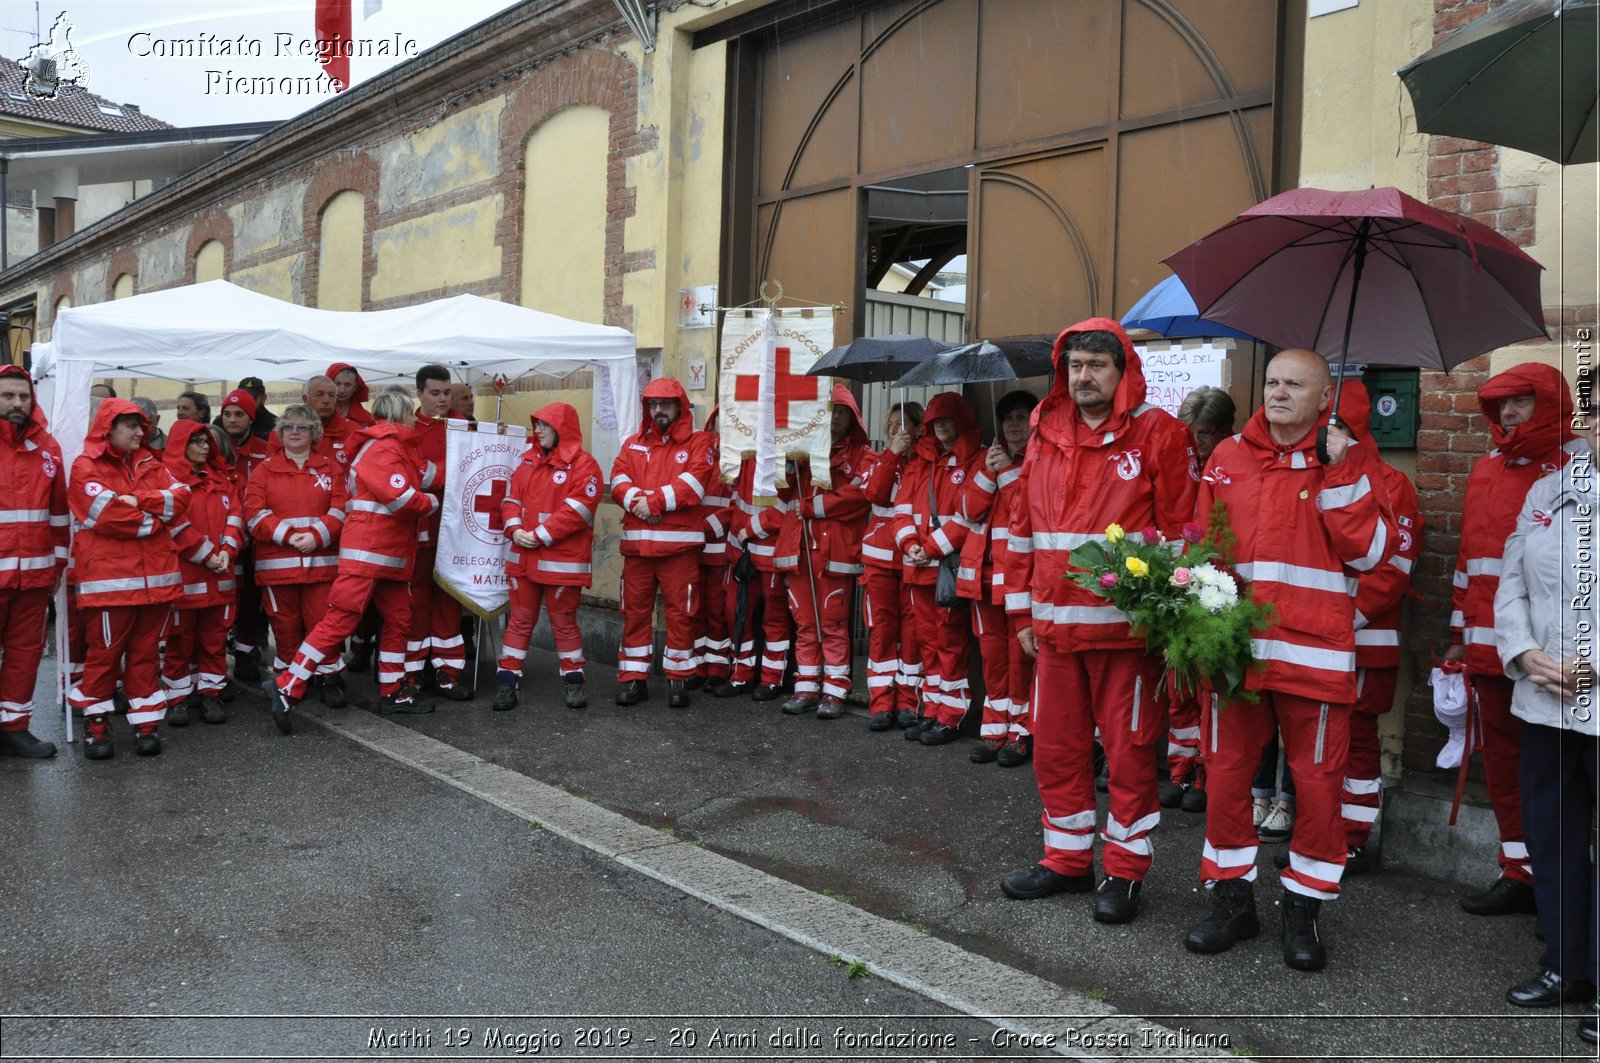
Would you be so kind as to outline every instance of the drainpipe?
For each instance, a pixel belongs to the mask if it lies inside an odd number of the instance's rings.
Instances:
[[[8,232],[9,200],[7,184],[7,177],[9,160],[0,156],[0,273],[8,267]]]

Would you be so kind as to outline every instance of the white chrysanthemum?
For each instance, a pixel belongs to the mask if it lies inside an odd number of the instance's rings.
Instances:
[[[1220,587],[1213,585],[1201,586],[1197,594],[1198,600],[1203,607],[1212,612],[1219,612],[1229,603],[1224,591]]]
[[[1193,579],[1192,586],[1198,589],[1208,587],[1219,587],[1227,583],[1231,583],[1224,574],[1213,565],[1208,562],[1191,568]]]

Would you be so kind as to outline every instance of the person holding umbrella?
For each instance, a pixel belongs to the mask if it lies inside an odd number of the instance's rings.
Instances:
[[[1257,664],[1247,676],[1247,689],[1259,693],[1259,702],[1213,703],[1202,715],[1202,743],[1207,752],[1208,809],[1200,878],[1213,890],[1213,912],[1188,932],[1184,942],[1191,951],[1216,954],[1259,932],[1253,892],[1259,839],[1252,820],[1250,784],[1264,746],[1278,730],[1296,781],[1298,812],[1281,903],[1284,962],[1295,970],[1318,971],[1326,965],[1326,948],[1317,925],[1322,901],[1337,898],[1347,853],[1341,811],[1351,706],[1357,698],[1355,585],[1348,575],[1369,573],[1392,557],[1400,537],[1378,482],[1375,445],[1334,426],[1325,430],[1326,461],[1318,457],[1320,428],[1333,404],[1334,384],[1325,359],[1311,350],[1291,349],[1276,354],[1266,369],[1262,404],[1239,435],[1219,444],[1203,470],[1196,512],[1208,516],[1220,502],[1236,539],[1232,563],[1258,603],[1274,608],[1273,622],[1252,641]]]
[[[1533,877],[1526,844],[1518,780],[1522,722],[1512,713],[1513,681],[1505,675],[1497,646],[1495,600],[1505,543],[1516,527],[1517,515],[1531,486],[1546,473],[1562,468],[1585,445],[1571,432],[1573,402],[1570,390],[1559,369],[1531,362],[1493,376],[1478,393],[1496,448],[1476,463],[1467,481],[1454,585],[1449,649],[1444,660],[1464,662],[1470,692],[1469,711],[1477,715],[1483,746],[1485,779],[1500,834],[1499,877],[1485,891],[1460,899],[1461,908],[1477,916],[1535,912]]]
[[[871,455],[862,474],[862,491],[872,510],[861,544],[863,607],[868,633],[868,657],[869,729],[876,732],[909,727],[916,722],[922,667],[900,551],[894,541],[894,520],[904,456],[909,453],[923,418],[923,407],[913,401],[892,405],[885,422],[886,448]]]
[[[1148,403],[1140,356],[1117,321],[1094,317],[1063,330],[1055,344],[1056,382],[1035,413],[1035,428],[1018,481],[1005,562],[1006,611],[1025,620],[1017,635],[1024,651],[1037,658],[1031,720],[1036,778],[1043,807],[1044,859],[1001,878],[1001,889],[1013,899],[1030,900],[1058,893],[1096,890],[1093,847],[1096,816],[1093,744],[1098,727],[1110,768],[1110,807],[1102,837],[1105,878],[1099,883],[1093,918],[1116,925],[1137,918],[1142,882],[1152,862],[1152,833],[1160,819],[1156,781],[1156,748],[1167,728],[1159,690],[1162,665],[1111,602],[1070,580],[1072,549],[1115,533],[1114,524],[1177,541],[1193,513],[1196,485],[1192,472],[1192,436],[1177,418]]]

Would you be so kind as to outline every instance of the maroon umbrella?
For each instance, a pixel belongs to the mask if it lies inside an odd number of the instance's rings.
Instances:
[[[1276,346],[1309,348],[1342,365],[1346,361],[1445,369],[1518,340],[1545,335],[1540,289],[1541,265],[1511,242],[1481,223],[1427,206],[1393,188],[1343,192],[1307,188],[1281,193],[1242,213],[1235,220],[1164,260],[1192,293],[1202,318],[1223,323]]]

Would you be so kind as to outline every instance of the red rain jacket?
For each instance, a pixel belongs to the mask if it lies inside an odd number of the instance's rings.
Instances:
[[[1094,317],[1069,327],[1057,338],[1052,356],[1056,374],[1053,389],[1034,411],[1034,427],[1015,492],[1004,567],[1007,612],[1031,614],[1034,637],[1064,651],[1143,648],[1145,641],[1132,633],[1123,614],[1109,601],[1069,580],[1071,549],[1104,537],[1105,528],[1116,522],[1130,533],[1154,525],[1166,539],[1180,540],[1183,525],[1193,517],[1197,486],[1193,439],[1187,427],[1162,409],[1145,403],[1146,385],[1139,356],[1116,321]],[[1109,331],[1121,340],[1126,364],[1108,418],[1092,430],[1084,423],[1070,394],[1066,361],[1069,337],[1087,331]]]
[[[186,513],[168,528],[178,550],[183,594],[175,604],[182,609],[198,609],[227,604],[236,598],[234,560],[245,540],[238,496],[234,495],[232,470],[214,441],[206,465],[196,470],[184,454],[193,436],[210,430],[198,421],[178,420],[168,433],[164,462],[172,477],[190,487],[190,502]],[[219,550],[228,551],[230,563],[220,574],[205,567],[203,563]]]
[[[280,449],[252,472],[245,500],[246,528],[254,540],[254,567],[256,583],[263,586],[331,582],[337,575],[339,561],[337,545],[345,522],[349,497],[348,472],[326,455],[313,451],[301,468]],[[301,531],[312,531],[318,545],[306,555],[286,544],[289,536]]]
[[[702,550],[702,565],[713,566],[736,559],[736,553],[728,549],[728,536],[732,523],[734,485],[722,483],[720,471],[720,434],[716,426],[719,409],[713,406],[702,429],[695,437],[695,445],[704,450],[710,464],[710,472],[705,495],[702,499],[701,510],[704,520],[705,544]]]
[[[369,389],[359,371],[348,363],[337,362],[330,365],[324,375],[336,381],[338,373],[348,370],[356,373],[356,385],[347,409],[343,415],[358,429],[375,423],[371,413],[362,405],[370,396]]]
[[[6,485],[6,500],[0,512],[0,590],[31,590],[51,587],[67,565],[70,517],[64,463],[59,445],[48,431],[47,421],[36,396],[29,419],[20,428],[0,419],[0,481]],[[32,378],[21,366],[0,366],[0,377],[17,376],[27,381],[32,391]]]
[[[658,557],[700,551],[705,543],[704,518],[699,508],[713,474],[705,445],[697,446],[688,396],[679,382],[661,377],[647,385],[641,397],[642,418],[640,431],[624,442],[611,472],[612,498],[624,510],[621,552],[624,556]],[[680,416],[663,434],[651,419],[645,401],[652,398],[676,398],[680,404]],[[655,523],[642,520],[628,511],[639,498],[645,499]]]
[[[173,477],[157,454],[142,446],[126,455],[110,449],[106,441],[116,416],[137,415],[148,431],[148,419],[132,401],[106,398],[100,404],[70,476],[68,501],[75,524],[70,581],[76,586],[80,608],[139,606],[175,601],[183,593],[177,548],[167,529],[182,517],[190,504],[190,488]],[[137,500],[132,506],[120,499],[125,494]]]
[[[348,472],[350,497],[339,545],[339,572],[374,579],[409,580],[418,552],[418,523],[440,509],[439,499],[426,488],[410,429],[383,421],[354,434],[357,449]]]
[[[582,447],[583,439],[577,411],[566,403],[554,403],[534,412],[531,419],[543,421],[555,429],[559,438],[554,450],[546,454],[534,439],[513,474],[508,495],[501,503],[501,513],[508,542],[507,574],[541,584],[589,587],[592,583],[593,524],[602,489],[601,471],[595,458]],[[533,533],[542,545],[531,550],[518,546],[510,537],[518,529]]]
[[[969,479],[963,502],[963,512],[972,530],[963,546],[961,565],[958,569],[958,592],[962,597],[1003,606],[1006,602],[1005,579],[1003,566],[1014,508],[1021,497],[1018,490],[1026,450],[1020,455],[1013,456],[1011,463],[996,475],[989,473],[986,455],[977,464],[973,477]]]
[[[1584,445],[1571,431],[1573,400],[1565,379],[1557,368],[1536,362],[1510,368],[1487,381],[1479,393],[1480,406],[1490,426],[1496,449],[1475,464],[1467,482],[1457,560],[1453,578],[1451,643],[1465,645],[1467,671],[1472,674],[1503,675],[1494,633],[1494,603],[1503,551],[1529,489],[1542,476],[1562,468]],[[1507,431],[1498,425],[1501,400],[1531,393],[1536,397],[1532,419]]]
[[[798,466],[797,503],[785,517],[774,557],[779,571],[801,572],[800,557],[803,524],[809,526],[812,572],[837,576],[856,576],[864,571],[861,561],[861,540],[871,511],[859,484],[863,468],[871,459],[872,453],[854,396],[846,385],[835,383],[832,394],[832,405],[850,410],[853,422],[849,434],[830,448],[831,490],[819,490],[812,480],[808,461]]]
[[[969,529],[961,510],[966,483],[981,465],[983,450],[972,409],[958,393],[948,392],[933,396],[925,411],[917,440],[902,469],[893,525],[894,542],[902,553],[904,581],[913,585],[934,585],[937,580],[936,568],[941,558],[961,553]],[[942,449],[931,428],[934,420],[953,418],[959,435],[949,451]],[[903,553],[913,542],[921,544],[928,558],[917,567]],[[933,484],[932,501],[936,503],[939,528],[932,527],[929,484]]]
[[[862,559],[864,567],[902,571],[903,560],[894,539],[895,505],[904,464],[902,457],[888,448],[868,454],[862,474],[862,494],[870,506],[868,524],[862,539]]]

